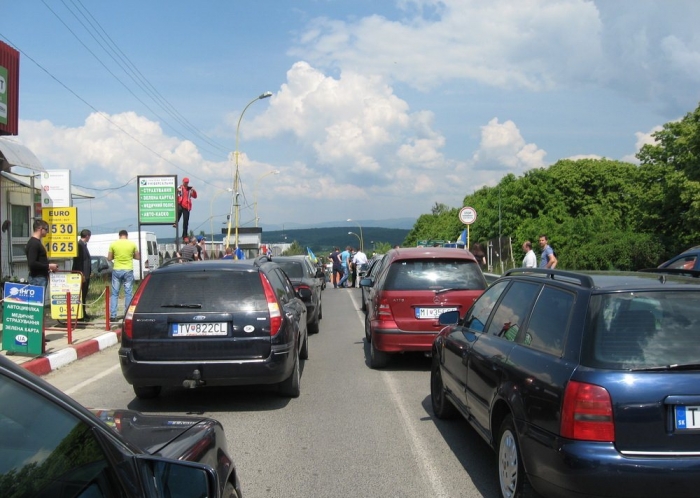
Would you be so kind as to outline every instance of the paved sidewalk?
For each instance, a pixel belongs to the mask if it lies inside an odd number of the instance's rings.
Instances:
[[[68,345],[68,333],[66,324],[59,324],[54,321],[48,321],[45,327],[45,353],[38,356],[32,356],[15,353],[9,353],[3,350],[0,354],[31,372],[40,376],[62,367],[75,361],[120,343],[121,337],[121,322],[109,323],[111,327],[107,328],[105,319],[94,319],[91,321],[81,322],[71,331],[72,343]]]

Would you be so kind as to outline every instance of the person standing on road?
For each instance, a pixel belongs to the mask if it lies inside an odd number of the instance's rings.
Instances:
[[[360,249],[358,249],[353,257],[353,264],[356,269],[356,276],[354,280],[355,287],[359,287],[359,278],[361,278],[363,272],[365,272],[368,266],[368,259],[365,253]]]
[[[38,286],[47,287],[49,274],[58,270],[58,265],[54,263],[49,263],[47,252],[41,240],[41,239],[47,235],[49,228],[49,224],[45,221],[37,218],[33,223],[33,233],[25,246],[25,251],[29,272],[28,284]]]
[[[551,269],[555,269],[558,261],[555,255],[553,250],[548,243],[548,239],[546,235],[539,235],[539,242],[541,249],[542,247],[542,252],[540,262],[540,268],[547,268]]]
[[[189,185],[189,178],[185,177],[182,184],[177,188],[177,222],[173,225],[176,229],[181,217],[183,218],[183,224],[182,237],[183,239],[188,236],[190,212],[192,208],[192,200],[197,198],[197,193],[195,189]]]
[[[338,288],[338,284],[343,275],[342,262],[341,263],[339,248],[336,246],[333,251],[329,255],[332,264],[331,277],[334,287],[334,288]]]
[[[202,261],[206,259],[209,259],[206,249],[206,241],[205,237],[200,235],[196,237],[197,241],[198,260]]]
[[[189,260],[196,261],[198,257],[198,252],[195,239],[191,237],[187,242],[182,248],[180,252],[183,259]]]
[[[126,313],[133,297],[133,287],[134,279],[133,264],[132,260],[140,260],[140,254],[136,245],[133,241],[128,240],[128,232],[122,229],[119,233],[119,239],[111,243],[108,250],[107,260],[113,261],[112,281],[110,299],[110,320],[117,320],[118,297],[122,286],[124,287],[125,302],[124,309]]]
[[[345,250],[340,254],[340,258],[342,267],[343,275],[341,279],[337,286],[342,288],[347,287],[346,283],[349,277],[350,266],[352,262],[351,261],[351,247],[347,246]]]
[[[529,268],[537,268],[537,261],[535,253],[532,249],[532,245],[531,241],[527,240],[522,244],[522,250],[526,253],[522,263],[522,267]]]
[[[221,258],[224,259],[228,259],[232,260],[234,259],[233,252],[233,248],[229,246],[230,247],[226,247],[225,251],[225,255]]]
[[[73,258],[72,271],[78,271],[82,273],[81,292],[80,301],[83,306],[83,318],[87,318],[86,304],[90,278],[91,274],[91,256],[87,245],[91,237],[91,231],[87,229],[83,229],[80,233],[80,240],[78,241],[77,256]]]

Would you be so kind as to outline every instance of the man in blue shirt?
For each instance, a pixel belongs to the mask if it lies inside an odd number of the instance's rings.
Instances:
[[[553,250],[548,244],[548,240],[546,235],[539,235],[539,243],[542,250],[541,258],[539,268],[547,268],[554,269],[558,262]]]
[[[348,279],[349,275],[349,267],[351,260],[350,261],[351,255],[351,248],[349,245],[340,255],[341,263],[343,271],[343,276],[338,284],[338,287],[346,287],[345,283]]]

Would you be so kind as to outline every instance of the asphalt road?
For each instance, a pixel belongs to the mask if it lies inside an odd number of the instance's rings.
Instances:
[[[464,420],[441,421],[434,418],[431,411],[429,380],[430,360],[422,355],[403,355],[394,359],[386,369],[377,372],[368,367],[369,348],[364,341],[364,316],[360,309],[360,290],[327,288],[323,293],[323,316],[319,334],[310,336],[309,358],[303,365],[300,397],[292,400],[281,398],[269,389],[252,388],[168,389],[157,400],[139,401],[122,376],[118,363],[116,346],[55,371],[44,378],[87,406],[105,408],[127,407],[147,413],[177,413],[200,414],[216,418],[224,424],[229,447],[237,466],[245,498],[308,497],[495,497],[499,496],[495,454]]]

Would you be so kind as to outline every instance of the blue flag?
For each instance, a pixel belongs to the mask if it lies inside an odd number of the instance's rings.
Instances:
[[[313,263],[318,263],[318,259],[317,258],[309,247],[307,247],[307,252]]]
[[[464,229],[458,241],[466,246],[467,242],[467,231],[468,230]]]

